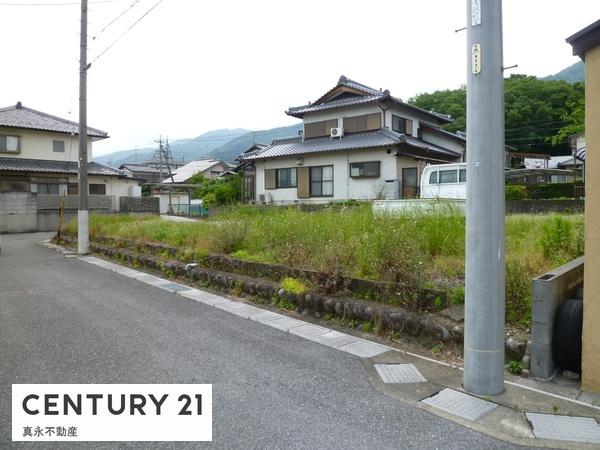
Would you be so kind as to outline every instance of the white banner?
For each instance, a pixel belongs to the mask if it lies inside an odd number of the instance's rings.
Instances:
[[[12,384],[12,441],[212,441],[212,385],[208,384]]]

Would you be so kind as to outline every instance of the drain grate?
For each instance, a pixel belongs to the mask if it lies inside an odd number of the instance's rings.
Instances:
[[[481,418],[496,408],[495,404],[470,395],[447,388],[445,388],[437,394],[421,401],[421,402],[437,408],[441,410],[468,420],[475,421]]]
[[[387,384],[406,383],[418,383],[427,381],[416,367],[412,364],[375,364],[376,369],[383,382]]]
[[[576,417],[536,413],[526,413],[527,418],[531,424],[536,438],[551,439],[600,444],[600,426],[594,418],[586,417]]]

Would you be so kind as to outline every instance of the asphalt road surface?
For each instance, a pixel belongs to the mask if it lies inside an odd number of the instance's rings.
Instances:
[[[374,390],[368,382],[361,361],[353,356],[201,304],[45,248],[35,243],[48,235],[3,235],[0,260],[0,448],[320,448],[390,448],[449,449],[512,448],[512,446],[386,396]],[[65,445],[61,443],[11,443],[11,383],[213,383],[213,443],[84,443]]]

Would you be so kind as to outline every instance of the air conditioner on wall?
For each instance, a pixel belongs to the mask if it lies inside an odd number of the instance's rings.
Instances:
[[[339,127],[335,127],[337,128],[331,128],[330,130],[330,134],[331,138],[339,137],[340,139],[343,135],[343,128]]]

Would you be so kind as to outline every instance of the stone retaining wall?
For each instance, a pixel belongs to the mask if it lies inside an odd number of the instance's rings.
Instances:
[[[134,266],[140,266],[149,270],[161,272],[163,275],[179,277],[226,292],[233,292],[237,295],[243,295],[261,303],[284,299],[300,309],[309,311],[319,315],[328,314],[347,320],[367,321],[378,325],[383,329],[414,336],[433,338],[445,343],[452,342],[462,345],[464,332],[462,323],[431,313],[410,311],[402,307],[340,296],[325,295],[318,292],[310,292],[300,295],[287,292],[282,288],[280,283],[270,279],[258,278],[201,266],[176,260],[165,261],[159,256],[140,253],[127,249],[90,242],[90,247],[92,251]],[[509,338],[506,343],[506,353],[509,358],[519,360],[524,356],[526,343]],[[141,244],[157,250],[173,252],[175,249],[157,244]],[[70,237],[65,237],[64,241],[72,245],[75,241]]]
[[[437,307],[446,305],[447,300],[445,292],[429,289],[424,289],[416,293],[403,284],[353,278],[335,274],[303,269],[296,269],[278,264],[244,261],[226,255],[212,254],[200,255],[192,255],[193,261],[203,266],[222,271],[241,274],[253,277],[267,278],[278,282],[287,276],[310,282],[320,286],[325,293],[331,294],[340,292],[361,297],[368,297],[375,296],[387,299],[395,303],[402,303],[410,309],[421,310],[431,310]],[[140,243],[132,240],[112,237],[94,237],[95,240],[106,245],[126,248],[136,250],[154,255],[166,255],[180,259],[184,256],[180,249],[157,243]],[[407,298],[415,298],[408,305]]]

